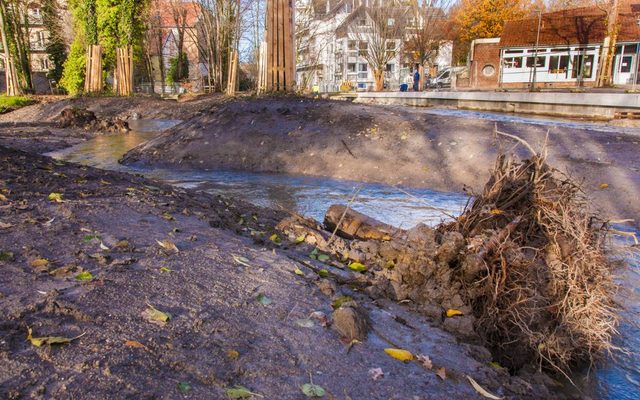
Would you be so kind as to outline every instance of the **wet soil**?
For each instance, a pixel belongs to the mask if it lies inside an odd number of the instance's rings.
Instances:
[[[319,276],[308,267],[310,260],[291,243],[274,244],[269,237],[285,213],[258,208],[238,201],[169,186],[134,175],[83,167],[0,146],[0,314],[0,398],[225,398],[225,389],[240,384],[268,399],[304,399],[300,386],[311,381],[327,390],[326,399],[461,399],[480,398],[465,378],[468,374],[490,391],[511,398],[546,398],[553,382],[541,376],[531,376],[528,382],[487,365],[492,360],[486,348],[461,343],[407,307],[382,299],[373,301],[353,285],[340,285]],[[368,315],[371,328],[366,341],[349,346],[337,332],[308,317],[317,310],[330,317],[332,298],[344,295],[352,296]],[[384,348],[398,347],[429,356],[435,366],[431,370],[416,362],[400,362],[383,353]],[[68,344],[36,347],[26,340],[29,327],[34,337],[59,336],[76,339]],[[172,316],[163,326],[149,322],[142,314],[150,305]],[[374,381],[370,369],[381,368],[385,376]],[[91,281],[77,281],[79,272],[91,272]],[[60,193],[62,202],[50,201],[49,194]],[[434,372],[445,367],[447,378],[443,380]]]

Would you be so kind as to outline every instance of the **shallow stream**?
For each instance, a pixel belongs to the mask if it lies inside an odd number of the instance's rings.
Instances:
[[[404,228],[410,228],[421,222],[433,225],[461,212],[469,199],[465,194],[440,192],[424,189],[407,189],[378,184],[363,183],[326,178],[225,171],[174,171],[167,169],[122,166],[117,162],[128,150],[156,136],[159,132],[175,125],[180,121],[163,121],[141,120],[129,122],[134,132],[122,135],[100,136],[70,148],[46,154],[57,159],[105,169],[138,173],[179,186],[242,199],[260,206],[276,208],[281,207],[321,220],[330,205],[338,203],[345,204],[354,197],[352,208],[387,223]],[[593,398],[631,400],[640,399],[640,259],[636,256],[628,256],[631,266],[620,278],[626,288],[620,300],[627,308],[616,344],[633,352],[613,357],[590,373],[596,377],[587,384],[586,373],[575,376],[573,380]]]

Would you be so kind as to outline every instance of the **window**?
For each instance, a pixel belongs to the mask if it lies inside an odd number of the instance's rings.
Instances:
[[[594,55],[574,55],[572,62],[572,78],[576,79],[578,78],[587,79],[591,78],[593,74],[594,60]]]
[[[395,19],[393,18],[389,18],[387,22],[388,26],[394,26],[395,24]]]
[[[546,57],[542,57],[538,56],[539,57],[527,57],[526,62],[526,66],[529,68],[533,68],[534,66],[538,68],[544,68],[546,65]]]
[[[347,66],[347,72],[350,73],[355,73],[356,71],[356,63],[348,63]]]
[[[386,72],[393,73],[394,71],[394,65],[393,63],[389,63],[387,64],[386,65]]]
[[[623,73],[630,73],[633,62],[633,57],[631,56],[625,56],[621,58],[620,67],[620,72]]]
[[[358,44],[359,55],[362,56],[366,56],[368,51],[368,42],[364,41],[360,41]]]
[[[41,69],[44,70],[48,70],[49,68],[49,60],[47,58],[43,58],[42,60],[41,58]]]
[[[388,41],[386,44],[386,50],[391,51],[395,51],[396,47],[396,43],[393,41]]]
[[[357,20],[357,26],[363,27],[367,26],[367,21],[366,17],[362,17]]]
[[[569,55],[563,55],[561,56],[551,56],[549,64],[549,73],[554,74],[564,74],[568,71],[569,61]]]
[[[358,41],[353,40],[349,40],[348,43],[348,50],[351,51],[356,50],[357,42]]]
[[[522,68],[522,57],[509,57],[504,59],[504,64],[505,68],[509,69],[518,68]]]
[[[367,72],[368,70],[368,64],[366,63],[360,63],[359,66],[359,72]]]
[[[523,50],[505,50],[505,54],[522,54],[523,52]]]
[[[493,65],[487,64],[489,65],[485,65],[482,70],[482,74],[486,77],[490,77],[494,75],[495,73],[495,68]]]

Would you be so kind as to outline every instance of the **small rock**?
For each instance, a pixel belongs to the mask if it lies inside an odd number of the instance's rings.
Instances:
[[[327,296],[330,297],[336,292],[336,284],[333,282],[327,279],[320,279],[320,280],[316,282],[316,284],[322,293]]]

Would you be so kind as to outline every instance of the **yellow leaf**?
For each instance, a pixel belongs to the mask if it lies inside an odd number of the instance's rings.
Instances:
[[[442,379],[443,380],[447,379],[446,378],[446,371],[444,367],[443,367],[436,369],[436,375]]]
[[[8,198],[2,194],[0,192],[0,201],[7,202],[8,200]]]
[[[474,379],[467,375],[468,376],[466,376],[469,381],[474,389],[480,394],[485,397],[494,400],[500,400],[504,398],[502,397],[498,397],[490,393],[479,385]]]
[[[384,350],[388,355],[395,359],[402,361],[409,361],[414,359],[414,357],[412,353],[406,350],[400,349],[388,348]]]
[[[63,202],[63,198],[62,194],[53,192],[48,195],[48,200],[54,202],[59,203]]]
[[[351,269],[353,271],[359,272],[363,272],[367,271],[367,267],[361,263],[357,262],[351,262],[353,263],[349,264],[349,269]]]
[[[490,213],[493,215],[498,215],[503,214],[503,211],[499,209],[495,208],[490,211]]]
[[[32,337],[32,329],[28,327],[28,333],[27,340],[31,342],[31,344],[37,347],[41,347],[41,346],[46,344],[50,345],[57,344],[65,344],[69,343],[74,340],[79,338],[85,334],[83,334],[74,338],[69,338],[57,336],[37,337]]]
[[[299,236],[295,239],[295,244],[299,244],[305,241],[307,235],[305,233]]]
[[[149,322],[161,325],[165,325],[171,318],[170,314],[162,312],[151,305],[147,304],[148,308],[143,312],[143,317],[149,321]]]
[[[37,259],[31,262],[31,266],[35,268],[37,268],[46,267],[49,263],[50,262],[46,259],[39,258],[41,259]]]
[[[166,250],[176,252],[174,253],[178,253],[179,251],[176,245],[172,242],[168,240],[166,240],[160,241],[156,240],[158,244],[159,245]]]
[[[455,309],[448,309],[446,313],[446,316],[449,318],[456,316],[460,316],[464,314],[459,310]]]
[[[297,267],[296,267],[294,271],[295,274],[299,276],[305,276],[304,272]]]
[[[281,240],[277,234],[274,234],[270,236],[269,240],[273,242],[274,243],[278,244],[282,241]]]
[[[609,187],[609,184],[604,183],[599,185],[601,189],[605,189]]]
[[[235,350],[228,350],[226,352],[226,356],[230,359],[236,360],[239,356],[239,352]]]

